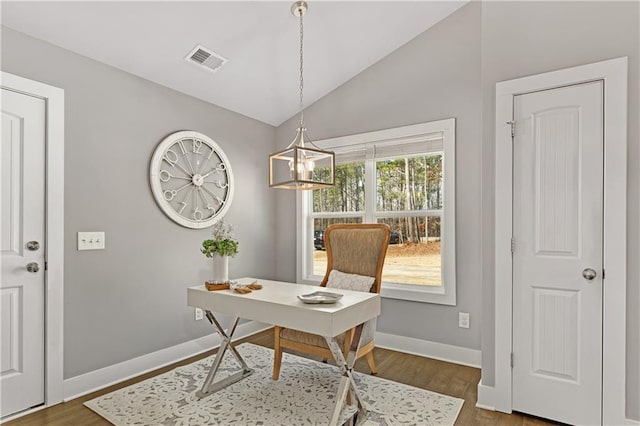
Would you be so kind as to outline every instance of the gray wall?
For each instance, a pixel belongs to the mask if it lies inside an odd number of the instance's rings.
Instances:
[[[640,159],[639,128],[639,61],[640,57],[639,2],[485,2],[482,8],[482,78],[483,100],[483,229],[493,229],[495,83],[524,76],[625,56],[629,56],[628,101],[628,195],[627,224],[628,247],[627,262],[627,417],[640,420],[639,361],[640,320],[639,265],[639,204],[640,183],[638,163]],[[485,271],[483,275],[482,382],[492,386],[494,382],[494,313],[493,235],[486,232],[483,245]]]
[[[622,56],[629,56],[628,244],[627,327],[627,417],[639,419],[639,315],[639,199],[638,86],[639,34],[638,3],[628,2],[484,2],[469,4],[309,107],[305,115],[311,138],[321,139],[451,117],[457,117],[457,250],[458,306],[452,307],[385,299],[377,330],[385,332],[476,349],[482,335],[482,382],[491,387],[494,383],[494,275],[493,266],[494,140],[495,82]],[[291,280],[295,278],[295,238],[284,232],[279,232],[277,277]],[[294,196],[289,193],[279,193],[277,205],[278,229],[288,229],[295,220]],[[277,142],[284,146],[293,133],[297,118],[292,118],[277,129]],[[468,331],[457,328],[458,311],[471,312],[471,327]]]
[[[206,321],[194,322],[193,309],[186,307],[186,287],[201,283],[210,276],[212,265],[199,251],[201,241],[209,236],[209,230],[189,230],[170,221],[156,205],[149,187],[149,161],[156,146],[166,135],[179,130],[197,130],[216,140],[230,159],[238,189],[226,220],[237,226],[241,254],[230,261],[230,275],[276,277],[272,233],[274,200],[267,183],[267,158],[275,144],[275,131],[273,127],[201,101],[3,27],[2,32],[2,70],[65,89],[65,182],[64,377],[68,378],[209,334],[213,331]],[[106,231],[106,250],[77,252],[76,232],[91,230]]]
[[[189,97],[7,29],[2,29],[2,70],[64,88],[66,96],[65,293],[65,378],[208,334],[207,325],[193,322],[193,312],[185,306],[185,287],[208,278],[210,263],[198,253],[198,247],[209,232],[186,230],[168,220],[155,205],[148,184],[148,162],[156,144],[168,133],[189,128],[207,133],[224,148],[233,166],[239,190],[227,220],[237,225],[242,251],[231,263],[231,275],[256,275],[294,281],[296,264],[295,233],[295,193],[286,191],[269,191],[265,185],[267,154],[290,143],[298,117],[293,117],[277,129]],[[589,2],[476,2],[469,4],[309,107],[305,115],[311,138],[321,139],[453,117],[457,118],[457,307],[384,299],[378,327],[380,331],[475,349],[483,348],[483,384],[494,385],[493,229],[494,177],[494,87],[500,81],[621,56],[629,56],[629,126],[627,368],[627,417],[639,419],[640,262],[639,177],[639,3]],[[106,230],[107,249],[102,252],[76,252],[75,233],[82,230]],[[457,328],[459,310],[471,313],[471,329]]]
[[[480,18],[481,8],[479,3],[473,3],[462,8],[446,19],[389,55],[308,108],[305,117],[310,137],[315,140],[455,117],[457,121],[456,140],[457,307],[389,299],[383,299],[381,316],[378,321],[378,331],[480,350],[481,298],[481,207],[481,141]],[[278,263],[277,273],[279,278],[295,281],[295,234],[284,232],[296,221],[294,194],[280,192],[278,196]],[[294,134],[297,116],[277,128],[277,141],[282,146],[286,146]],[[469,329],[457,328],[459,311],[470,313],[471,325]]]

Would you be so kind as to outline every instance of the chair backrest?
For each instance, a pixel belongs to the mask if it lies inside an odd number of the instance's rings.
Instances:
[[[327,227],[324,234],[324,241],[327,254],[327,269],[320,286],[326,286],[330,272],[335,269],[341,272],[376,277],[370,292],[380,293],[382,271],[390,237],[390,230],[388,225],[384,224],[335,224]]]

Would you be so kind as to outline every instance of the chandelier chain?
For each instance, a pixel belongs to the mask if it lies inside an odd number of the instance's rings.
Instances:
[[[303,127],[304,123],[303,100],[303,90],[304,86],[303,71],[303,12],[300,15],[300,41],[299,60],[300,66],[299,70],[300,78],[300,87],[299,85],[300,93],[299,103],[300,113],[300,127]]]

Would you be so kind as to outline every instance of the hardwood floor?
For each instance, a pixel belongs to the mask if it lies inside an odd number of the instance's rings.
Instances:
[[[458,425],[491,425],[538,426],[556,424],[534,417],[515,413],[510,415],[475,408],[477,396],[477,385],[480,379],[480,369],[468,367],[394,351],[376,348],[374,354],[380,377],[413,386],[464,399],[464,404],[456,423]],[[40,426],[44,425],[61,426],[77,426],[109,425],[111,424],[84,406],[84,402],[96,397],[171,370],[176,367],[194,362],[215,352],[209,352],[152,372],[70,401],[31,414],[6,423],[6,426]],[[267,330],[238,342],[248,342],[272,348],[273,338],[272,330]],[[369,373],[365,359],[361,359],[356,363],[355,370]]]

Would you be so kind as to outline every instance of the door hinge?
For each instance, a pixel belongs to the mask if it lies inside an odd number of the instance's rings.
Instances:
[[[509,121],[505,123],[509,125],[510,125],[511,135],[512,140],[515,136],[515,121]]]
[[[605,270],[603,267],[602,274],[602,279],[604,280],[606,277]]]
[[[511,253],[513,254],[515,250],[515,238],[512,237],[511,240]]]
[[[47,271],[48,269],[48,263],[46,260],[44,263],[44,270]]]
[[[510,353],[510,367],[513,368],[514,366],[514,354],[512,353]]]

